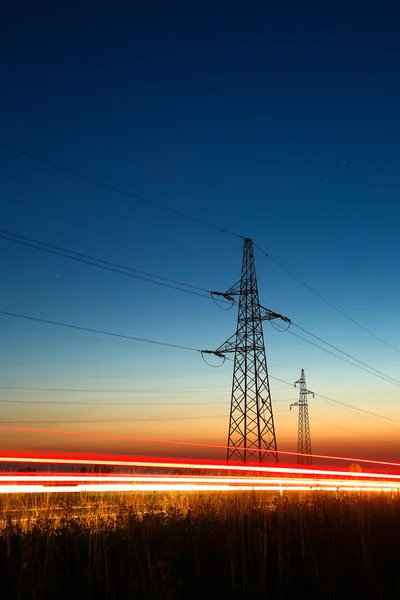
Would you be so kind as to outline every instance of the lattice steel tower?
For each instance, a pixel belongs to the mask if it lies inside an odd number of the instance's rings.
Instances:
[[[234,353],[234,367],[229,424],[227,460],[247,462],[263,462],[272,457],[278,463],[277,446],[263,332],[262,321],[278,318],[290,323],[289,319],[260,306],[259,299],[252,240],[245,237],[241,277],[240,281],[223,294],[216,292],[212,293],[232,301],[239,296],[237,332],[215,351],[205,351],[223,357],[228,353]]]
[[[308,394],[315,394],[306,388],[306,380],[304,372],[302,368],[300,379],[293,384],[296,388],[296,384],[300,384],[299,397],[298,401],[290,405],[290,410],[292,406],[299,406],[298,433],[298,450],[297,464],[300,466],[308,466],[312,465],[312,457],[307,455],[312,453],[308,408]]]

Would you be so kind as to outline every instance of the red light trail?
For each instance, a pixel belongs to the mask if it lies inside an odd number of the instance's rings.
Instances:
[[[0,426],[0,430],[19,431],[34,433],[43,433],[61,435],[66,435],[101,438],[121,440],[137,441],[145,443],[162,444],[181,446],[195,447],[213,449],[221,449],[226,450],[231,447],[223,445],[194,442],[177,441],[161,439],[139,437],[133,436],[125,436],[97,433],[77,432],[67,431],[36,428]],[[320,459],[364,463],[395,467],[400,467],[400,462],[385,461],[370,459],[366,459],[358,457],[344,457],[331,455],[317,454],[302,454],[302,456],[309,456]],[[278,450],[273,452],[281,455],[296,456],[300,454],[296,452]],[[245,448],[238,448],[234,448],[240,450],[245,450]]]
[[[400,474],[387,473],[357,472],[315,468],[307,469],[292,467],[271,467],[264,464],[254,464],[248,465],[231,463],[227,464],[221,463],[177,461],[165,460],[161,461],[153,459],[145,460],[101,460],[94,458],[80,459],[82,458],[56,458],[46,457],[46,458],[27,456],[23,457],[9,456],[0,456],[0,462],[15,463],[23,463],[69,465],[88,465],[128,467],[143,467],[153,469],[196,469],[214,471],[231,471],[251,473],[279,474],[287,476],[290,475],[298,475],[306,479],[311,475],[325,477],[343,477],[350,479],[369,479],[378,480],[385,479],[393,481],[400,481]]]

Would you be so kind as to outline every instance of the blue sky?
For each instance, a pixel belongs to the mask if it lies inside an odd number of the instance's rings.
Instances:
[[[380,7],[356,2],[286,2],[155,2],[128,2],[6,3],[1,21],[0,58],[4,91],[0,99],[0,141],[169,207],[253,238],[265,251],[336,306],[394,346],[400,348],[398,257],[400,127],[398,7],[389,1]],[[1,404],[1,421],[101,420],[105,423],[52,424],[48,427],[225,443],[232,364],[211,370],[194,354],[59,330],[2,316],[2,386],[12,386],[131,390],[132,407],[115,405],[122,395],[0,390],[1,400],[110,401],[110,406],[46,405]],[[170,214],[79,179],[0,147],[2,229],[221,292],[240,278],[242,241]],[[200,348],[215,348],[235,331],[235,310],[224,312],[209,301],[96,269],[1,240],[1,309]],[[278,333],[267,323],[264,327],[270,375],[292,382],[304,367],[309,387],[327,396],[399,419],[397,388],[347,365],[286,333]],[[396,378],[399,355],[338,314],[259,252],[255,253],[261,303],[364,361]],[[314,400],[310,409],[314,451],[392,453],[399,431],[326,406]],[[278,440],[281,449],[296,449],[297,414],[287,409],[298,393],[271,379]],[[7,432],[4,439],[11,446],[71,448],[71,439]],[[181,416],[193,420],[134,421]],[[167,403],[163,407],[137,404],[146,400]],[[189,405],[178,407],[169,404],[171,396]],[[109,423],[112,417],[130,422]]]

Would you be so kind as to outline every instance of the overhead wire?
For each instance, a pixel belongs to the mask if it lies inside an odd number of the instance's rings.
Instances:
[[[12,150],[27,157],[78,177],[124,195],[130,196],[134,199],[154,206],[203,225],[213,228],[221,232],[226,233],[242,239],[246,237],[220,227],[203,220],[192,217],[184,213],[146,199],[142,197],[120,189],[100,181],[94,178],[89,177],[71,169],[66,168],[60,165],[37,156],[31,153],[24,151],[9,144],[0,143],[2,147]],[[397,348],[387,342],[375,334],[338,308],[285,267],[264,250],[257,244],[253,242],[254,246],[263,254],[297,281],[339,313],[369,334],[395,351],[400,352]]]
[[[309,331],[290,320],[287,327],[283,328],[280,328],[274,325],[273,321],[271,319],[270,323],[277,331],[288,332],[292,335],[321,350],[353,366],[396,386],[400,386],[400,380],[398,380],[389,375],[357,358]],[[290,326],[293,326],[321,342],[327,346],[333,349],[354,361],[354,363],[328,350],[290,330]],[[234,304],[238,304],[236,300],[232,300]],[[260,308],[265,309],[261,305]]]
[[[244,236],[225,228],[220,227],[210,222],[194,217],[183,212],[145,198],[137,194],[132,193],[107,183],[96,178],[85,175],[77,171],[63,166],[59,164],[37,156],[31,153],[6,143],[0,141],[0,146],[40,163],[41,163],[78,178],[119,194],[125,196],[175,215],[218,231],[244,240]]]
[[[51,420],[41,420],[31,421],[27,420],[11,421],[0,421],[1,425],[22,424],[54,424],[61,423],[59,424],[70,423],[110,423],[133,422],[142,422],[165,421],[188,420],[206,419],[223,418],[227,418],[227,415],[199,415],[195,416],[167,417],[148,418],[118,419],[82,420],[65,420],[61,419]]]
[[[59,424],[76,423],[80,424],[85,423],[89,424],[98,423],[114,423],[137,422],[145,422],[172,421],[189,420],[227,418],[227,414],[223,415],[202,415],[188,416],[166,417],[144,418],[132,418],[128,419],[124,418],[118,419],[100,419],[96,420],[90,419],[85,419],[81,420],[77,419],[63,420],[65,419],[39,420],[32,421],[28,420],[8,421],[0,421],[1,425],[33,424]],[[287,412],[287,409],[276,411],[277,412]]]
[[[0,390],[38,391],[60,392],[75,393],[96,393],[103,394],[105,393],[120,394],[177,394],[185,393],[184,394],[225,393],[230,393],[226,390],[216,390],[212,389],[198,390],[126,390],[94,389],[62,388],[39,387],[17,386],[0,386]],[[289,388],[275,388],[275,391],[281,391]],[[290,389],[294,386],[290,385]]]
[[[326,341],[320,337],[314,334],[302,327],[298,325],[292,321],[291,324],[293,326],[323,343],[328,346],[344,355],[367,368],[394,382],[398,385],[400,385],[400,381],[390,376],[364,362],[360,360],[348,353],[340,349],[336,346]]]
[[[92,401],[94,402],[82,401],[67,401],[45,400],[28,400],[12,399],[6,400],[0,399],[0,403],[5,404],[46,405],[51,405],[55,406],[60,405],[64,405],[68,406],[73,405],[78,405],[91,407],[106,406],[110,407],[119,406],[128,406],[132,408],[140,406],[162,406],[166,407],[175,406],[184,406],[199,407],[213,405],[229,405],[229,402],[225,401],[212,401],[193,403],[195,402],[168,402],[122,402],[116,401],[106,402]],[[279,399],[274,402],[288,402],[290,399]]]
[[[315,393],[315,396],[330,403],[334,403],[335,405],[339,405],[339,407],[343,407],[350,408],[361,413],[377,418],[400,424],[400,420],[389,417],[384,416],[374,412],[351,405],[347,403],[330,398],[321,394]]]
[[[379,421],[375,418],[366,414],[359,412],[355,409],[349,407],[343,406],[339,406],[333,403],[329,402],[325,400],[319,400],[329,406],[343,411],[359,418],[386,428],[394,430],[400,432],[400,428],[390,424],[383,422]],[[378,417],[381,418],[381,416]]]
[[[202,353],[200,349],[177,344],[170,343],[138,337],[121,334],[74,325],[46,319],[0,310],[0,314],[3,315],[26,320],[43,323],[65,328],[114,337],[162,346]]]
[[[85,254],[76,252],[59,246],[56,246],[31,238],[0,229],[0,238],[69,259],[138,279],[194,295],[210,299],[215,300],[213,293],[205,288],[184,283],[176,280],[163,277],[121,265]],[[304,332],[370,370],[378,374],[382,380],[391,380],[396,385],[400,385],[400,381],[371,366],[319,337],[295,323],[291,322],[293,326]],[[230,304],[229,308],[232,308],[233,304],[237,304],[236,300],[229,301],[221,297],[221,302],[225,302]],[[298,335],[299,338],[326,352],[328,351]],[[350,364],[354,364],[335,355],[334,353],[328,352],[332,355]],[[180,286],[185,286],[192,289],[184,289],[170,284],[177,284]],[[163,282],[150,279],[147,277],[157,278],[163,280]],[[212,365],[206,361],[208,365],[216,368],[222,365]],[[206,294],[201,294],[193,290],[201,290]],[[142,275],[136,275],[132,273],[139,273]],[[290,331],[291,335],[297,335]],[[70,257],[68,254],[75,255]],[[125,272],[128,269],[129,273]]]
[[[94,389],[64,388],[40,387],[17,386],[0,386],[0,390],[38,391],[58,392],[77,393],[119,394],[180,394],[217,393],[226,393],[226,390],[158,390],[121,390],[117,389],[113,390],[107,389]]]
[[[313,392],[315,398],[328,405],[347,412],[350,412],[354,415],[387,427],[397,429],[397,428],[387,424],[379,423],[378,419],[391,421],[396,423],[400,423],[400,421],[369,411],[347,403],[342,402],[315,392]],[[290,386],[290,382],[274,376],[269,375],[270,378]]]
[[[65,406],[78,405],[92,407],[106,406],[110,407],[119,406],[128,406],[132,408],[140,406],[150,407],[151,406],[165,407],[176,406],[189,406],[196,407],[220,405],[227,405],[226,401],[212,401],[193,403],[195,402],[171,402],[167,401],[163,402],[121,402],[119,401],[101,402],[97,400],[92,402],[84,401],[66,401],[44,400],[28,400],[12,399],[6,400],[0,399],[1,404],[47,405],[57,406],[58,405],[67,405]]]
[[[175,215],[218,231],[244,240],[246,237],[228,229],[220,227],[210,222],[194,217],[185,213],[147,199],[143,197],[114,186],[93,177],[90,177],[77,171],[40,157],[30,152],[26,151],[4,142],[0,142],[0,146],[37,162],[41,163],[78,178],[84,180],[133,199],[160,209]],[[274,258],[257,244],[253,242],[254,246],[264,255],[287,273],[298,282],[328,305],[333,309],[374,338],[400,354],[400,350],[377,335],[341,310],[316,291]]]
[[[36,240],[22,236],[18,236],[22,239],[17,239],[18,234],[10,234],[4,235],[4,231],[0,230],[0,238],[9,241],[51,254],[60,256],[67,259],[82,263],[129,277],[149,282],[154,284],[173,289],[197,296],[212,300],[209,290],[200,287],[170,279],[114,263],[101,259],[55,246]],[[148,277],[160,279],[164,281],[157,281]],[[207,293],[202,294],[194,290],[199,290]],[[177,286],[184,286],[192,289],[186,289]],[[9,237],[10,235],[15,236],[15,238]],[[134,273],[140,273],[139,275]]]
[[[348,315],[319,293],[275,259],[258,245],[253,240],[253,245],[266,257],[283,270],[304,287],[337,312],[368,334],[385,345],[400,354],[400,350],[370,330]]]
[[[103,330],[99,330],[53,321],[5,311],[0,311],[0,314],[13,317],[30,320],[62,327],[70,328],[92,333],[120,337],[137,341],[180,349],[202,353],[201,349],[186,346],[142,338],[109,332]],[[341,403],[332,399],[325,397],[325,401],[335,402],[343,405],[343,410],[350,408],[357,410],[361,413],[368,412],[351,405],[345,405],[345,403]],[[375,413],[373,413],[375,417],[381,418],[392,421],[397,422],[396,420],[384,417]],[[271,376],[270,377],[286,384],[290,385],[287,381]],[[371,420],[371,416],[363,415],[363,418]],[[324,400],[324,397],[318,394],[315,395],[321,396]]]
[[[386,374],[351,355],[326,341],[298,325],[292,322],[292,325],[337,351],[376,373],[373,373],[349,361],[344,359],[291,331],[289,333],[345,362],[354,366],[371,374],[376,374],[379,378],[399,386],[400,381]],[[120,274],[154,283],[158,285],[175,289],[187,293],[209,299],[215,299],[212,295],[201,294],[197,292],[180,288],[169,284],[156,281],[121,271],[113,268],[90,262],[82,258],[78,258],[57,252],[49,249],[37,247],[25,242],[15,239],[7,238],[0,234],[0,238],[6,239],[27,246],[64,257],[73,260],[91,265],[100,268],[116,272]],[[173,280],[168,280],[170,281],[205,291],[209,294],[212,293],[208,290]],[[79,255],[110,264],[114,264],[106,261],[85,255]],[[212,365],[206,361],[202,355],[205,361],[208,365],[216,368],[223,365]],[[121,268],[133,270],[128,267],[121,267]],[[150,275],[153,277],[160,277],[156,275]],[[62,249],[68,252],[73,252],[68,250]],[[230,304],[233,306],[234,301]],[[287,327],[284,331],[288,331]]]
[[[334,356],[340,360],[349,364],[367,373],[396,386],[400,386],[400,382],[391,377],[384,374],[380,375],[378,370],[374,369],[375,372],[369,370],[360,365],[350,361],[345,358],[336,354],[329,350],[320,346],[319,345],[288,329],[287,331],[292,335],[300,339],[313,346],[318,348],[331,355]]]
[[[318,419],[314,417],[309,417],[310,421],[315,421],[346,432],[349,433],[356,435],[360,435],[363,437],[374,440],[387,443],[392,443],[387,440],[373,436],[371,436],[361,432],[357,432],[353,430],[334,424]]]

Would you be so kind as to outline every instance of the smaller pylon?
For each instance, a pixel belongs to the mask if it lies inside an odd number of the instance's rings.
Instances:
[[[306,389],[306,380],[304,372],[302,368],[300,379],[293,384],[296,388],[296,384],[300,384],[299,399],[298,401],[290,405],[290,411],[292,406],[299,406],[298,435],[297,464],[300,466],[310,466],[312,465],[310,428],[308,410],[308,394],[312,394],[314,398],[314,393]]]

